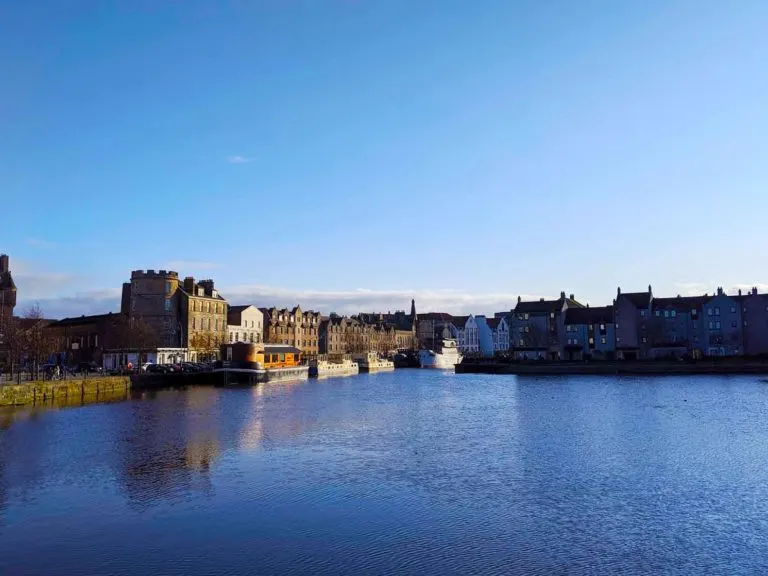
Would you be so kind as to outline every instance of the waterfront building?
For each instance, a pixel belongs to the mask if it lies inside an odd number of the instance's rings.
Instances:
[[[121,313],[127,318],[130,323],[136,323],[140,318],[152,333],[155,345],[164,346],[177,346],[181,344],[183,333],[179,312],[180,304],[179,277],[176,271],[156,270],[135,270],[131,272],[130,282],[123,283],[121,306]]]
[[[648,329],[653,299],[652,287],[648,285],[648,292],[622,293],[621,288],[617,288],[617,296],[614,302],[614,320],[616,335],[616,353],[618,359],[634,360],[648,358],[651,346]]]
[[[479,315],[474,318],[477,325],[479,350],[483,356],[492,356],[495,354],[509,351],[509,331],[507,322],[505,317],[498,317],[488,318],[483,315]]]
[[[15,284],[10,269],[9,256],[5,254],[0,254],[0,328],[4,320],[12,318],[16,302],[17,293]]]
[[[324,318],[320,323],[319,354],[330,355],[363,354],[372,353],[387,355],[396,353],[399,347],[396,328],[390,324],[382,323],[373,324],[362,322],[358,316],[344,317],[333,314],[328,318]]]
[[[227,321],[228,339],[230,343],[238,342],[261,343],[263,340],[264,327],[263,326],[263,312],[255,306],[251,305],[229,306],[227,317]]]
[[[350,321],[348,318],[333,314],[330,317],[321,319],[319,334],[319,341],[318,346],[320,355],[342,355],[347,353],[347,326]]]
[[[706,325],[706,355],[711,356],[733,356],[742,355],[744,351],[742,332],[742,306],[738,297],[730,297],[718,286],[716,294],[707,300],[703,306],[703,321]]]
[[[411,300],[411,310],[409,314],[402,310],[391,313],[361,313],[354,316],[359,322],[368,325],[379,326],[380,335],[376,336],[381,342],[380,348],[390,347],[388,341],[394,335],[395,344],[391,348],[395,351],[415,350],[418,348],[417,327],[419,319],[416,312],[415,300]]]
[[[599,360],[610,360],[615,358],[615,336],[614,313],[613,307],[609,306],[601,307],[586,307],[579,308],[573,307],[565,311],[565,341],[564,345],[565,359],[572,360],[594,359]]]
[[[742,309],[742,318],[744,349],[744,354],[752,356],[768,354],[768,294],[759,294],[757,288],[753,287],[748,294],[739,296]]]
[[[104,360],[104,355],[107,350],[121,348],[129,346],[128,319],[124,314],[110,312],[105,314],[65,318],[49,324],[46,329],[56,343],[59,352],[57,360],[63,365],[72,366],[83,363],[95,363],[102,367]]]
[[[470,314],[471,315],[454,317],[453,323],[456,327],[457,331],[457,347],[462,355],[473,354],[480,354],[480,348],[478,324],[474,316]]]
[[[12,322],[14,309],[16,305],[17,293],[16,287],[10,269],[9,256],[5,254],[0,254],[0,367],[9,363],[8,340]]]
[[[292,309],[262,308],[264,330],[263,339],[265,343],[274,344],[280,344],[294,347],[302,351],[304,357],[316,356],[319,351],[319,334],[321,319],[321,313],[310,310],[304,312],[298,305]]]
[[[440,347],[444,330],[447,329],[452,339],[458,339],[458,330],[454,323],[454,319],[452,315],[446,313],[434,312],[419,315],[417,323],[417,330],[416,335],[419,347],[423,349],[434,350]]]
[[[227,340],[227,301],[217,292],[213,280],[209,279],[196,282],[193,277],[187,277],[181,282],[176,271],[135,270],[131,274],[131,281],[123,285],[121,311],[128,318],[129,326],[135,328],[141,323],[146,323],[148,335],[154,340],[151,347],[189,349],[189,359],[193,361],[212,360],[218,357],[219,345]]]
[[[522,359],[546,358],[552,360],[564,359],[566,342],[565,333],[565,314],[568,309],[585,307],[575,299],[573,294],[566,298],[565,292],[561,292],[559,299],[553,300],[523,301],[519,296],[516,307],[509,314],[510,348],[515,358]]]
[[[688,356],[694,358],[700,357],[706,353],[706,332],[704,328],[705,324],[702,320],[703,306],[709,299],[709,295],[701,296],[682,297],[678,295],[673,298],[653,298],[652,305],[652,313],[648,324],[649,358],[680,357]]]

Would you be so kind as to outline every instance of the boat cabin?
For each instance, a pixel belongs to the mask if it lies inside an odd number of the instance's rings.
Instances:
[[[288,345],[235,342],[221,345],[221,356],[223,365],[228,367],[259,370],[264,369],[296,367],[301,365],[303,360],[302,350]]]

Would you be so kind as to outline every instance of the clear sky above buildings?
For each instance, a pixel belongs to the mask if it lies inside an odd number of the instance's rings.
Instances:
[[[484,312],[511,308],[517,295],[558,295],[562,289],[592,303],[610,302],[618,286],[670,295],[766,283],[768,192],[768,3],[762,0],[524,1],[407,0],[121,1],[0,2],[0,251],[9,252],[22,302],[38,300],[49,315],[115,310],[120,285],[134,268],[173,268],[183,275],[212,277],[232,302],[319,306],[325,311],[407,308],[413,294],[422,308]]]

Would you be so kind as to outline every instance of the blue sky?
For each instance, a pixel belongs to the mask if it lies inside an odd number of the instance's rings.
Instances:
[[[173,267],[183,275],[212,276],[231,301],[321,307],[322,311],[407,307],[413,294],[424,308],[483,313],[511,307],[517,295],[557,295],[562,290],[595,304],[611,300],[618,286],[637,291],[653,283],[655,293],[668,295],[768,283],[761,256],[767,253],[768,159],[768,4],[762,0],[583,2],[413,0],[125,1],[0,2],[0,191],[3,205],[0,250],[10,253],[22,304],[37,300],[50,316],[115,309],[119,287],[133,269]]]

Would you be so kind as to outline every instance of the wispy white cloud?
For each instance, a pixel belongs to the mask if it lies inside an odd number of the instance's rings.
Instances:
[[[739,290],[745,293],[756,287],[760,293],[764,293],[768,292],[768,283],[764,282],[742,283],[737,283],[728,285],[719,284],[713,280],[706,282],[675,282],[674,286],[679,290],[679,294],[683,296],[693,296],[716,293],[718,287],[722,287],[727,294],[737,294]]]
[[[39,238],[30,237],[25,240],[26,244],[33,247],[46,248],[50,248],[58,245],[54,242],[53,242]]]
[[[240,155],[233,155],[235,156],[231,156],[227,159],[229,163],[234,164],[242,164],[249,163],[253,160],[252,159],[248,157]]]
[[[350,314],[360,312],[409,310],[411,299],[416,299],[417,310],[464,314],[468,313],[485,314],[511,309],[517,301],[517,295],[505,293],[487,293],[473,294],[451,290],[380,290],[362,289],[335,291],[306,290],[257,285],[242,285],[238,286],[221,287],[221,292],[232,303],[251,303],[260,306],[292,306],[298,303],[305,309],[315,309],[327,313],[332,311],[344,314]],[[521,295],[524,300],[539,299],[537,295]]]
[[[22,293],[18,295],[20,299],[17,306],[16,313],[23,314],[24,310],[35,304],[39,305],[41,310],[46,318],[61,319],[61,318],[112,312],[119,312],[120,304],[121,289],[115,288],[114,289],[94,290],[81,292],[77,292],[73,295],[35,298]]]

